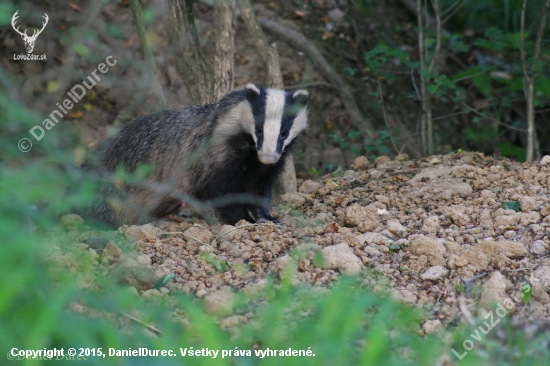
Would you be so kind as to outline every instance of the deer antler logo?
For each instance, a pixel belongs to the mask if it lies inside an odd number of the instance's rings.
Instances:
[[[46,12],[44,16],[45,22],[41,23],[43,24],[41,31],[34,30],[32,36],[27,35],[27,29],[24,33],[20,31],[18,25],[16,29],[16,20],[19,16],[17,10],[12,19],[11,24],[15,31],[20,34],[24,41],[26,50],[28,54],[32,53],[35,45],[36,40],[38,36],[44,29],[47,24],[49,19]]]

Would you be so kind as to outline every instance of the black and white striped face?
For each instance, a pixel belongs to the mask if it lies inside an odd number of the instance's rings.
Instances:
[[[254,117],[254,131],[252,135],[255,142],[258,154],[258,158],[261,163],[268,165],[272,165],[277,163],[286,147],[307,127],[307,112],[308,92],[304,90],[300,90],[293,92],[286,92],[282,90],[260,88],[252,84],[247,84],[247,98],[252,107],[252,113]]]

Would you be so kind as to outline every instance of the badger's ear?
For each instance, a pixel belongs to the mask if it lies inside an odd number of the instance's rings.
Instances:
[[[249,101],[253,100],[258,97],[261,93],[261,90],[255,85],[251,83],[250,83],[246,85],[247,98]]]
[[[295,101],[301,105],[305,106],[308,104],[309,98],[309,94],[307,90],[296,90],[292,95]]]

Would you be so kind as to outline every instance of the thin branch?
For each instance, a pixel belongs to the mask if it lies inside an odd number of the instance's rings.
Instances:
[[[439,55],[441,44],[441,25],[438,0],[430,0],[434,9],[435,14],[436,18],[436,46],[433,57],[432,57],[429,68],[429,72],[431,73],[437,59]]]
[[[526,54],[525,47],[524,42],[525,44],[524,38],[525,38],[524,34],[525,24],[525,13],[527,0],[524,0],[523,3],[521,12],[520,39],[520,53],[522,64],[523,71],[525,79],[528,80],[529,76],[527,71],[526,60]]]
[[[480,112],[472,107],[463,102],[459,101],[460,104],[467,108],[472,112],[483,118],[496,122],[510,129],[522,132],[526,132],[526,130],[520,128],[514,127],[494,118],[485,116]]]
[[[129,314],[122,312],[120,313],[137,323],[143,326],[149,330],[157,334],[162,334],[162,332],[157,328],[152,325],[148,324],[141,320]]]
[[[450,18],[456,14],[460,9],[467,1],[468,0],[464,0],[463,2],[459,4],[457,8],[445,19],[440,22],[443,24],[447,22]],[[442,17],[444,14],[445,13],[453,7],[451,5],[451,7],[441,14]],[[455,4],[459,3],[461,1],[457,1]],[[454,7],[454,4],[453,5]]]
[[[390,127],[388,123],[385,107],[383,95],[380,81],[377,77],[377,81],[380,99],[382,111],[383,118],[385,123],[389,130]],[[399,155],[399,151],[401,150],[398,150],[393,140],[394,139],[390,137],[390,140],[395,150]]]
[[[279,57],[275,42],[271,45],[270,45],[255,16],[253,8],[249,0],[237,0],[241,13],[241,17],[255,45],[255,47],[267,69],[268,85],[273,88],[279,89],[283,89],[283,79],[280,67]]]
[[[157,100],[160,105],[160,110],[167,109],[167,103],[160,83],[157,77],[157,72],[153,54],[147,42],[145,31],[145,26],[143,22],[143,17],[141,5],[139,0],[130,0],[130,6],[140,42],[145,63]]]
[[[335,89],[339,89],[337,87],[329,83],[321,82],[317,82],[315,83],[310,83],[298,84],[287,86],[284,87],[285,90],[289,90],[301,88],[320,87],[327,87]]]
[[[550,0],[547,0],[544,7],[541,17],[539,28],[537,34],[537,40],[536,38],[534,57],[535,61],[539,59],[540,58],[541,48],[543,38],[546,26],[547,19],[550,9]],[[534,62],[533,67],[534,68],[535,67],[535,63]]]
[[[213,30],[215,42],[214,46],[213,65],[214,76],[213,79],[213,95],[216,100],[231,91],[234,86],[234,56],[235,50],[234,43],[234,39],[236,27],[235,0],[219,0],[214,3],[213,18]]]
[[[424,30],[423,19],[422,0],[417,0],[417,10],[418,26],[419,28],[418,33],[419,55],[420,60],[420,64],[421,98],[422,103],[421,120],[421,127],[420,129],[421,141],[424,154],[428,153],[427,152],[427,111],[428,107],[427,100],[428,97],[426,87],[426,79],[424,75],[425,67]]]
[[[363,115],[356,103],[351,89],[338,73],[334,70],[315,46],[305,37],[300,33],[280,25],[280,24],[264,18],[257,18],[258,22],[263,28],[268,30],[283,38],[296,48],[305,52],[309,57],[311,61],[324,78],[338,88],[342,103],[350,115],[351,120],[358,130],[371,139],[376,139],[378,135],[374,129],[371,121]]]

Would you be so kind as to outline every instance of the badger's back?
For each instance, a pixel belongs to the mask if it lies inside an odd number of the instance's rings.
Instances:
[[[152,164],[155,173],[152,178],[163,179],[167,173],[180,164],[190,156],[210,141],[219,121],[219,116],[226,114],[231,108],[244,101],[245,97],[241,90],[227,95],[217,103],[211,104],[172,109],[138,117],[122,128],[116,136],[105,143],[98,151],[101,151],[100,162],[102,167],[109,171],[113,171],[118,167],[123,167],[129,172],[134,172],[137,166],[141,164]]]

